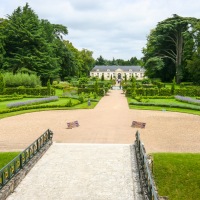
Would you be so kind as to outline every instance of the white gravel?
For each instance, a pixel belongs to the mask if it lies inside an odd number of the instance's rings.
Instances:
[[[138,188],[137,175],[132,168],[136,163],[131,164],[131,160],[134,162],[135,158],[131,159],[130,146],[131,145],[109,144],[58,144],[54,143],[43,157],[38,162],[20,184],[15,191],[7,200],[54,200],[137,200],[141,199]]]

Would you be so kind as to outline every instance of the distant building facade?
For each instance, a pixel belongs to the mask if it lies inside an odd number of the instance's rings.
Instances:
[[[103,74],[105,80],[110,80],[112,76],[112,79],[125,79],[125,75],[128,81],[132,76],[136,78],[137,80],[141,80],[145,78],[144,73],[145,73],[145,69],[139,66],[95,66],[90,72],[90,77],[96,77],[101,78]]]

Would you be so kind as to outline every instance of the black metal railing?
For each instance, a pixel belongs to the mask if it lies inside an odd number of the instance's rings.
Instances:
[[[136,142],[135,140],[136,148],[136,154],[139,154],[139,156],[137,156],[137,158],[139,162],[139,171],[140,181],[142,178],[143,186],[140,187],[145,187],[145,191],[143,191],[148,198],[150,200],[159,200],[159,198],[156,190],[151,171],[144,146],[141,141],[139,132],[137,130],[136,135]]]
[[[53,133],[52,131],[48,129],[45,133],[44,133],[28,147],[21,153],[17,156],[5,166],[0,170],[0,190],[18,173],[40,150],[43,147],[50,141],[52,141]]]

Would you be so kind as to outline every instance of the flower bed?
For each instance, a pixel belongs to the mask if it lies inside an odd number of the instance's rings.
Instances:
[[[7,104],[7,107],[10,108],[18,107],[28,105],[37,104],[49,102],[56,101],[58,100],[58,97],[56,96],[51,96],[53,97],[40,98],[32,100],[25,101],[12,103]]]
[[[190,97],[186,97],[177,95],[176,94],[175,99],[182,102],[186,102],[191,104],[200,105],[200,100],[194,99]]]

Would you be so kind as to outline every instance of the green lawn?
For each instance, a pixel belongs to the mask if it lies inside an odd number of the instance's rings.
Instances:
[[[20,152],[0,152],[0,169],[1,169],[12,160],[18,155],[19,155]]]
[[[166,111],[179,112],[191,114],[200,115],[200,111],[196,110],[187,109],[183,108],[176,108],[160,106],[153,106],[137,105],[129,105],[130,110],[131,109],[146,110],[153,110]],[[176,101],[175,99],[149,99],[148,103],[161,103],[168,104],[185,105],[192,105],[184,102],[182,102]],[[136,100],[131,98],[127,98],[128,103],[133,102],[137,102]]]
[[[59,100],[57,101],[46,103],[41,104],[44,105],[60,105],[64,107],[46,108],[40,108],[25,110],[18,111],[7,113],[0,114],[0,119],[3,118],[12,116],[27,113],[32,112],[36,112],[48,110],[65,110],[82,109],[91,109],[95,107],[98,103],[99,102],[92,102],[91,100],[91,106],[88,106],[87,102],[85,102],[81,104],[76,105],[72,107],[65,107],[65,106],[69,100],[69,98],[59,98]],[[34,99],[36,98],[26,98],[22,99],[13,101],[0,102],[0,110],[2,110],[6,109],[6,106],[8,103],[20,101],[24,101]],[[75,99],[71,99],[72,103],[78,103],[79,101]],[[97,100],[100,100],[101,98],[102,97],[98,97]]]
[[[149,98],[148,103],[164,103],[169,104],[184,105],[188,105],[188,103],[178,101],[174,99],[150,99]]]
[[[196,200],[200,199],[200,154],[184,153],[154,153],[153,156],[154,160],[154,164],[153,171],[156,184],[160,196],[168,196],[170,200]]]

